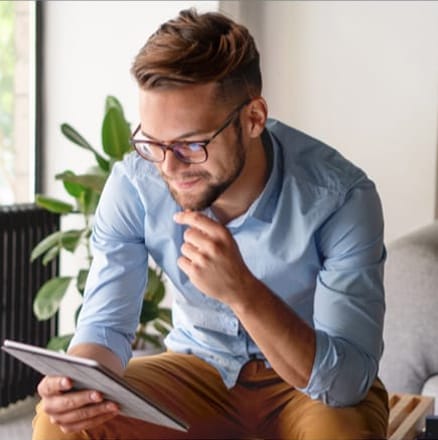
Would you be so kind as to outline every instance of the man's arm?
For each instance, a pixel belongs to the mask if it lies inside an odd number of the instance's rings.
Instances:
[[[144,245],[143,219],[144,215],[133,187],[125,171],[126,164],[120,162],[115,165],[102,193],[95,219],[92,240],[93,258],[77,328],[68,353],[74,355],[93,359],[120,375],[131,354],[130,342],[140,313],[141,302],[147,275],[147,252]],[[45,377],[38,386],[44,411],[48,414],[52,422],[57,424],[65,432],[74,432],[96,426],[110,419],[119,413],[116,403],[103,401],[103,395],[96,390],[71,391],[75,384],[67,377]],[[114,194],[123,194],[123,197],[115,197]]]
[[[286,381],[295,387],[304,387],[308,382],[312,368],[315,354],[315,332],[291,309],[262,283],[253,276],[243,261],[236,243],[227,228],[197,212],[186,212],[176,214],[175,221],[191,226],[186,231],[184,236],[185,242],[182,247],[182,256],[178,262],[179,266],[189,277],[193,284],[199,288],[202,292],[223,302],[230,307],[276,371]]]
[[[123,375],[123,367],[120,358],[109,349],[101,345],[95,344],[79,344],[72,347],[68,350],[68,354],[81,357],[92,359],[121,376]]]
[[[226,228],[197,212],[184,212],[176,215],[175,220],[179,223],[188,225],[178,264],[198,289],[228,305],[234,312],[274,369],[289,383],[313,397],[335,406],[351,405],[362,399],[374,381],[381,352],[384,305],[382,278],[382,268],[385,254],[382,241],[383,227],[379,201],[372,184],[365,183],[347,195],[344,205],[339,208],[317,232],[316,240],[324,263],[316,281],[314,316],[315,329],[311,328],[297,316],[293,310],[251,274],[243,261],[236,243]]]
[[[303,388],[308,384],[314,363],[316,338],[314,329],[306,323],[289,307],[255,277],[247,281],[247,290],[242,297],[246,297],[246,301],[237,301],[230,305],[238,318],[270,363],[272,367],[285,381],[298,388]]]

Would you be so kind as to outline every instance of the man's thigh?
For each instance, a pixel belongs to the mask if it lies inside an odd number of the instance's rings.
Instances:
[[[385,439],[386,435],[389,413],[387,393],[380,380],[376,380],[370,390],[366,398],[358,404],[350,407],[337,408],[328,406],[318,401],[312,399],[297,390],[290,392],[294,394],[276,415],[276,420],[272,422],[265,434],[265,438],[272,438],[302,440],[320,440],[335,439],[339,440],[380,439]]]
[[[151,399],[169,410],[174,414],[187,422],[191,427],[187,434],[135,419],[119,416],[85,433],[67,436],[49,423],[48,418],[40,407],[34,422],[34,440],[41,440],[86,439],[115,439],[119,440],[128,439],[173,439],[196,438],[204,439],[213,438],[237,438],[242,436],[240,429],[239,411],[229,392],[224,385],[220,376],[216,370],[205,362],[192,355],[168,353],[132,359],[128,365],[125,374],[126,380]]]

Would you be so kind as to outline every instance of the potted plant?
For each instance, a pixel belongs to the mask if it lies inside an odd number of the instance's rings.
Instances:
[[[90,241],[93,217],[104,185],[114,163],[123,159],[124,155],[132,150],[129,141],[131,125],[126,121],[121,103],[114,96],[107,96],[105,103],[105,111],[101,133],[103,153],[99,152],[72,127],[65,123],[61,125],[61,132],[74,144],[89,151],[94,157],[96,163],[86,174],[75,174],[72,170],[67,170],[55,176],[56,180],[61,180],[67,193],[75,201],[71,203],[42,195],[36,195],[36,204],[48,210],[63,215],[81,215],[83,228],[77,229],[60,230],[44,238],[32,251],[31,260],[42,258],[43,264],[47,264],[64,251],[75,253],[82,247],[86,251],[85,267],[81,267],[75,275],[53,277],[39,288],[33,303],[34,313],[39,320],[47,320],[56,314],[68,288],[73,283],[81,296],[83,295],[86,281],[92,260]],[[171,327],[171,310],[160,305],[165,295],[165,287],[160,270],[148,266],[148,283],[145,290],[140,319],[133,345],[134,349],[143,348],[144,344],[150,344],[156,349],[162,347],[162,340]],[[48,347],[55,350],[66,350],[73,334],[55,336],[48,342]],[[75,312],[75,322],[76,322],[81,306]]]

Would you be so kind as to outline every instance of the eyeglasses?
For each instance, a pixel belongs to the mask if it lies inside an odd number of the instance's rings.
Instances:
[[[134,139],[140,130],[141,125],[138,126],[130,138],[130,143],[140,156],[145,159],[152,162],[164,162],[167,150],[172,151],[176,158],[181,161],[188,164],[197,164],[206,162],[208,158],[207,145],[213,141],[219,134],[229,126],[239,112],[247,105],[251,102],[251,99],[247,99],[230,113],[223,124],[214,133],[209,139],[198,141],[175,141],[168,144],[146,139]]]

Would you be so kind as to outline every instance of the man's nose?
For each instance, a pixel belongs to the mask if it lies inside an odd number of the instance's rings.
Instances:
[[[187,167],[189,165],[177,159],[173,151],[169,149],[166,152],[165,158],[163,162],[161,162],[161,168],[164,174],[169,175],[173,175],[177,171],[183,167]]]

